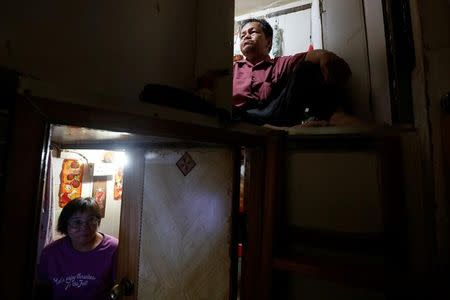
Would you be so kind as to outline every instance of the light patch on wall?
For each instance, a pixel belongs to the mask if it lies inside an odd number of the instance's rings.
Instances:
[[[125,152],[114,152],[113,164],[114,164],[118,167],[125,167],[128,163],[128,158]]]
[[[147,152],[145,155],[145,160],[152,160],[158,158],[158,154],[154,152]]]

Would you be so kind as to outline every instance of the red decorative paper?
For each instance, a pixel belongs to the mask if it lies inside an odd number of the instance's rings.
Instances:
[[[184,176],[188,175],[196,165],[196,163],[193,159],[188,152],[185,152],[182,157],[178,160],[176,164],[177,166]]]
[[[101,217],[103,218],[105,217],[106,199],[107,178],[105,177],[99,176],[101,177],[94,177],[93,186],[93,193],[92,195],[98,204],[99,205]]]
[[[120,166],[117,170],[117,171],[114,178],[114,200],[121,200],[122,196],[123,177],[123,168],[121,167]]]
[[[81,196],[82,184],[84,165],[77,160],[71,159],[64,159],[60,176],[59,204],[61,208],[65,206],[70,201]]]

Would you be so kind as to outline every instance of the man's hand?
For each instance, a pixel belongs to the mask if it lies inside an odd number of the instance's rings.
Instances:
[[[303,122],[300,124],[292,126],[273,126],[275,125],[265,124],[263,125],[264,127],[276,130],[282,130],[287,131],[298,128],[317,127],[324,127],[329,126],[329,123],[327,121],[323,120],[309,120],[311,121],[307,121]]]
[[[323,120],[307,120],[298,125],[294,126],[295,127],[303,128],[306,127],[324,127],[329,125],[327,121]]]
[[[346,83],[351,75],[351,71],[347,63],[341,58],[330,52],[326,52],[322,57],[321,55],[320,63],[320,67],[323,75],[326,82],[333,85],[342,85]]]
[[[307,53],[305,60],[317,64],[319,64],[326,83],[334,85],[342,85],[347,82],[351,75],[351,71],[349,66],[344,60],[333,53],[329,51],[323,50],[314,50]]]

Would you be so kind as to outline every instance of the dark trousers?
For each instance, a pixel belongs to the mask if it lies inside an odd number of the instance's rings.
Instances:
[[[343,94],[342,89],[327,84],[324,80],[319,66],[308,62],[304,62],[299,64],[281,86],[278,91],[273,89],[273,93],[278,96],[268,100],[266,105],[242,111],[235,110],[241,120],[260,125],[267,124],[278,126],[291,126],[299,124],[303,121],[312,119],[317,120],[328,120],[338,107],[342,105],[342,98]]]

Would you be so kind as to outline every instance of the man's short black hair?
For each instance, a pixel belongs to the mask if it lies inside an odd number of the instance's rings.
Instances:
[[[81,213],[85,212],[89,212],[99,220],[101,219],[101,213],[100,208],[97,202],[91,197],[80,197],[70,201],[70,202],[65,205],[58,219],[57,230],[63,234],[67,234],[68,222],[71,217],[76,213],[81,212]]]
[[[242,21],[241,20],[240,26],[239,33],[245,25],[252,22],[256,22],[261,24],[261,27],[266,37],[272,40],[273,36],[273,29],[271,26],[265,19],[250,18]]]

